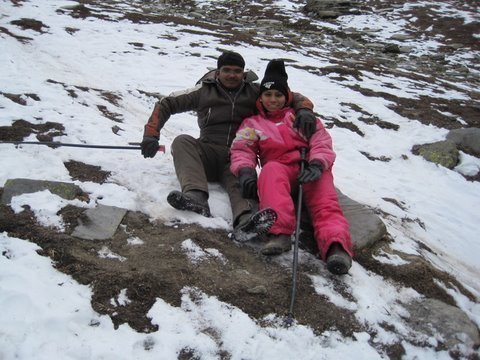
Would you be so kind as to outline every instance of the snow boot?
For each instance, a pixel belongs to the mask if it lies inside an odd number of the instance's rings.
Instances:
[[[254,215],[246,214],[242,215],[238,224],[235,228],[233,232],[233,239],[240,242],[244,242],[249,240],[258,235],[266,234],[268,231],[275,222],[277,218],[277,214],[274,210],[270,208],[266,208],[259,211],[253,214]]]
[[[192,211],[198,214],[202,215],[206,217],[211,217],[210,209],[208,202],[208,194],[202,191],[198,190],[192,190],[184,193],[177,191],[171,191],[167,197],[167,202],[173,207],[179,210],[185,210]]]
[[[327,253],[327,269],[333,274],[338,275],[342,275],[347,274],[352,264],[351,256],[347,253],[339,243],[333,243]]]
[[[292,242],[291,239],[291,235],[283,234],[269,234],[268,238],[268,242],[265,244],[261,250],[261,254],[269,256],[278,255],[284,252],[291,250],[291,246]]]

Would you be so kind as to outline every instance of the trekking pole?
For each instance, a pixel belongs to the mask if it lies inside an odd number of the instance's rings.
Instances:
[[[299,237],[301,217],[302,206],[303,188],[303,184],[299,182],[297,205],[296,224],[294,244],[293,264],[292,277],[292,286],[290,300],[290,304],[289,311],[287,315],[286,324],[287,326],[291,326],[293,322],[294,315],[293,311],[296,293],[297,281],[298,256],[299,244]],[[300,165],[300,173],[304,171],[307,148],[301,146],[300,151],[301,156]]]
[[[141,150],[140,143],[129,143],[130,146],[120,146],[104,145],[82,144],[65,143],[57,142],[50,142],[20,141],[0,141],[0,144],[4,144],[27,145],[43,145],[57,147],[74,147],[87,148],[110,149],[137,150]],[[158,151],[165,153],[165,145],[159,145]]]

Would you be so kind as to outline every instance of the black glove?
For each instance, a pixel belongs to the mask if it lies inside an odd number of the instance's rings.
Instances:
[[[304,108],[297,110],[295,120],[294,127],[299,129],[307,139],[311,137],[315,132],[316,130],[316,118],[312,110]]]
[[[159,141],[156,137],[148,136],[144,136],[142,141],[140,145],[141,147],[141,152],[145,159],[146,158],[152,158],[157,154],[159,147]]]
[[[242,168],[239,172],[238,179],[243,198],[252,199],[257,196],[257,174],[255,169],[249,168]]]
[[[320,163],[316,162],[312,162],[307,166],[305,167],[303,171],[299,174],[298,178],[297,178],[300,183],[306,183],[315,181],[319,179],[322,173],[322,167]]]

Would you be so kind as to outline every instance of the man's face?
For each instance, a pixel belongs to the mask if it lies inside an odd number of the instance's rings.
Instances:
[[[242,83],[244,76],[244,68],[234,65],[225,65],[220,68],[217,72],[217,77],[223,86],[228,89],[234,89],[239,87]]]

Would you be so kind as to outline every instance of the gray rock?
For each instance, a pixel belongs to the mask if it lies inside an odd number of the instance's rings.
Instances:
[[[62,182],[41,180],[36,180],[19,178],[17,179],[8,179],[5,184],[1,200],[2,204],[8,205],[13,197],[19,195],[27,193],[33,193],[41,191],[48,190],[53,194],[57,195],[67,200],[73,200],[78,195],[82,193],[82,190],[76,184]]]
[[[326,19],[331,18],[337,18],[342,15],[342,13],[338,11],[324,10],[318,10],[315,12],[318,17]]]
[[[305,7],[305,11],[310,12],[321,18],[335,18],[340,16],[354,13],[358,13],[358,9],[357,11],[354,7],[360,3],[358,1],[334,0],[307,0]]]
[[[447,139],[454,142],[458,148],[465,152],[477,157],[480,157],[480,128],[465,128],[452,130],[447,134]]]
[[[95,208],[85,210],[85,215],[87,216],[87,220],[79,219],[80,226],[79,224],[73,231],[72,236],[89,240],[105,240],[111,238],[114,234],[126,213],[126,209],[98,204]]]
[[[349,228],[352,242],[355,251],[370,247],[382,239],[387,233],[387,228],[379,216],[375,214],[373,210],[353,200],[345,195],[340,190],[336,189],[340,206],[349,224]],[[313,236],[313,229],[311,226],[311,221],[308,217],[308,214],[303,214],[306,216],[301,225],[303,230],[300,234],[300,242],[307,251],[315,253],[318,251],[316,243]]]
[[[257,24],[270,26],[277,25],[282,25],[283,23],[282,21],[273,19],[260,19],[256,20],[256,22]]]
[[[85,213],[87,220],[79,219],[80,225],[75,228],[72,235],[80,238],[92,240],[102,240],[111,238],[128,210],[115,207],[101,205],[97,205],[97,207],[92,209],[87,209]],[[23,179],[9,179],[5,183],[1,201],[6,205],[10,204],[12,197],[27,193],[34,193],[39,191],[48,190],[53,194],[55,194],[67,200],[73,200],[78,195],[82,193],[81,188],[76,185],[71,183],[41,180]]]
[[[387,7],[389,8],[384,8],[376,10],[373,12],[380,14],[384,14],[393,12],[396,9],[393,7]]]
[[[247,293],[254,295],[264,295],[268,293],[267,289],[265,286],[261,285],[251,288],[247,289]]]
[[[205,16],[205,14],[197,12],[191,12],[188,14],[194,18],[199,19],[203,19]]]
[[[459,50],[457,49],[462,49],[466,46],[464,44],[460,43],[456,43],[452,44],[449,44],[449,46],[453,48]]]
[[[355,249],[357,250],[368,247],[379,241],[387,232],[386,227],[382,220],[370,209],[363,205],[351,199],[342,193],[337,188],[337,193],[339,198],[339,202],[346,218],[350,225],[350,231],[353,244]]]
[[[260,44],[258,45],[265,47],[271,48],[275,48],[284,49],[285,47],[285,45],[280,43],[270,42],[262,41],[258,43]]]
[[[454,142],[449,140],[446,140],[433,143],[420,145],[415,145],[412,149],[412,153],[419,155],[425,158],[426,160],[445,167],[449,169],[453,169],[458,163],[459,159],[459,152]]]
[[[445,54],[439,53],[435,54],[433,54],[429,56],[431,60],[438,61],[445,61]]]
[[[386,44],[384,47],[383,51],[386,53],[388,53],[399,54],[401,51],[399,46],[395,44]]]
[[[368,48],[374,50],[383,50],[385,47],[385,45],[381,43],[370,43],[365,46]]]
[[[480,337],[479,332],[476,326],[463,311],[453,306],[444,303],[438,300],[425,298],[405,305],[410,315],[406,320],[413,330],[438,338],[445,344],[446,348],[451,349],[458,345],[463,344],[469,347],[478,347],[480,344]]]
[[[403,41],[408,40],[412,40],[413,38],[413,36],[404,34],[395,34],[390,37],[390,40]]]
[[[407,54],[413,51],[414,49],[414,47],[410,46],[400,46],[399,49],[400,49],[400,53],[405,54]]]
[[[222,25],[228,25],[234,27],[243,27],[244,25],[242,23],[236,22],[229,20],[223,20],[222,23]]]

